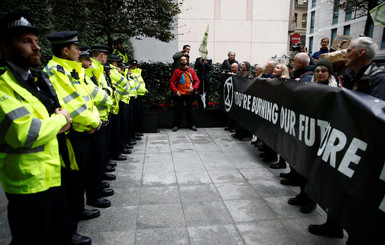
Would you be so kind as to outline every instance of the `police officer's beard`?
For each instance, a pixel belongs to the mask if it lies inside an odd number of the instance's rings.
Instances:
[[[22,53],[18,52],[13,52],[13,56],[14,62],[15,64],[21,67],[28,65],[28,67],[40,67],[41,65],[40,55],[40,51],[38,51],[28,55],[23,55]]]

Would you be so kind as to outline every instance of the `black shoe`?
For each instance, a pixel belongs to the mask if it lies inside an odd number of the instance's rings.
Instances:
[[[116,167],[117,165],[117,163],[109,159],[108,158],[107,165],[113,166],[111,167]]]
[[[126,149],[124,149],[120,152],[123,154],[130,154],[133,152],[130,150],[125,148]]]
[[[276,156],[271,155],[273,156],[269,156],[265,158],[263,158],[264,163],[265,162],[276,162],[278,159],[278,157]]]
[[[227,127],[223,129],[226,131],[231,131],[231,128],[229,127]]]
[[[280,161],[274,164],[270,165],[270,168],[275,169],[285,169],[286,167],[286,162],[282,161]]]
[[[100,194],[103,196],[101,197],[106,197],[114,195],[114,190],[112,189],[103,189]]]
[[[310,201],[307,201],[303,204],[301,205],[300,212],[305,213],[310,213],[315,210],[317,205],[316,204],[313,200],[308,200]]]
[[[308,228],[309,232],[315,235],[330,237],[335,238],[343,238],[344,234],[343,235],[343,230],[340,228],[334,228],[330,227],[325,223],[326,224],[318,225],[309,225]]]
[[[140,136],[140,137],[144,135],[143,133],[139,132],[138,132],[134,135]]]
[[[131,150],[135,147],[132,145],[126,144],[123,146],[127,149]]]
[[[113,160],[119,160],[117,161],[127,160],[127,157],[122,155],[123,154],[120,154],[118,155],[110,158]]]
[[[110,187],[110,184],[108,182],[102,181],[100,185],[101,189],[105,189]]]
[[[134,138],[130,138],[130,139],[128,143],[130,145],[136,145],[137,143],[135,139]]]
[[[143,139],[139,136],[135,135],[134,138],[136,140],[141,140]]]
[[[108,172],[114,172],[115,171],[115,167],[113,167],[110,165],[106,165],[105,171]]]
[[[99,217],[100,215],[100,211],[97,209],[84,209],[82,213],[81,212],[80,220],[87,220]]]
[[[289,173],[281,173],[280,172],[279,177],[288,179],[292,178],[292,176],[291,172],[287,172]]]
[[[176,127],[175,125],[172,129],[173,132],[176,132],[178,129],[177,125]]]
[[[195,125],[194,125],[190,128],[192,129],[190,130],[197,131],[197,129]]]
[[[88,205],[100,208],[106,208],[111,206],[111,202],[108,200],[104,198],[99,198],[95,200],[87,200],[87,205]]]
[[[115,180],[116,179],[116,175],[108,173],[104,173],[103,175],[103,179],[106,180]]]
[[[266,158],[274,156],[273,155],[273,154],[265,152],[263,152],[258,155],[262,158]]]
[[[288,200],[288,204],[293,205],[298,205],[303,206],[301,205],[305,204],[305,201],[300,194],[294,197],[295,198],[291,198]]]
[[[69,244],[74,245],[91,245],[92,243],[91,239],[89,237],[83,236],[77,233],[76,233],[72,235],[69,240]]]

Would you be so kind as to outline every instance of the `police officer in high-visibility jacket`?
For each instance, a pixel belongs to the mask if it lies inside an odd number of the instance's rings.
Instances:
[[[113,195],[114,193],[113,189],[108,189],[109,185],[107,182],[103,182],[103,175],[106,170],[106,164],[105,139],[106,127],[108,123],[108,118],[102,118],[103,124],[100,130],[93,133],[89,135],[90,139],[91,148],[93,153],[90,156],[90,161],[93,167],[87,168],[88,178],[86,191],[86,195],[87,199],[94,200],[105,197]],[[104,108],[109,101],[112,106],[112,102],[105,90],[101,89],[84,73],[84,82],[91,93],[92,98],[94,101],[94,105],[98,108]],[[90,53],[88,47],[80,48],[81,52],[79,58],[79,60],[82,64],[83,69],[90,69],[92,64],[90,57]],[[115,168],[109,166],[109,171],[115,171]]]
[[[109,79],[107,81],[107,72],[104,67],[107,61],[107,57],[110,52],[110,48],[104,45],[92,45],[90,51],[91,53],[92,69],[86,69],[86,73],[89,73],[93,80],[97,81],[98,85],[105,90],[106,90],[111,98],[112,104],[111,109],[109,115],[109,121],[111,121],[111,115],[112,113],[116,114],[119,109],[116,98],[116,95],[113,89],[113,85]],[[109,152],[111,137],[112,123],[108,123],[106,127],[105,142],[106,147],[105,151],[107,160],[105,164],[107,165],[116,166],[116,162],[112,162],[109,158],[111,157]],[[116,175],[109,173],[104,173],[103,179],[108,180],[112,180],[116,179]]]
[[[123,59],[123,63],[128,63],[129,60],[128,57],[126,50],[124,50],[123,45],[123,40],[120,38],[116,39],[112,43],[114,47],[113,54],[118,55]]]
[[[61,164],[69,164],[68,159],[68,150],[65,145],[65,141],[58,142],[58,137],[63,135],[70,127],[71,118],[67,110],[61,108],[47,76],[42,71],[30,69],[30,67],[40,67],[40,49],[31,17],[22,13],[9,13],[0,20],[0,46],[5,62],[1,65],[0,74],[0,182],[8,200],[8,220],[12,236],[12,244],[79,244],[91,244],[91,240],[76,233],[67,232],[67,222],[64,190],[61,186]],[[62,150],[67,156],[59,157]]]
[[[143,79],[141,74],[142,70],[138,67],[138,61],[136,60],[132,60],[131,62],[130,60],[131,73],[135,80],[138,97],[134,100],[134,128],[135,134],[134,138],[139,141],[143,135],[141,131],[141,127],[142,113],[143,107],[142,96],[148,94],[148,90],[147,90]]]
[[[49,77],[58,96],[59,101],[62,107],[68,110],[72,118],[72,128],[68,136],[71,145],[74,149],[78,170],[71,169],[66,172],[67,180],[66,185],[68,205],[70,209],[70,218],[74,225],[73,229],[77,230],[77,222],[81,219],[93,218],[100,215],[99,210],[86,210],[84,202],[84,194],[86,186],[86,168],[91,166],[89,164],[90,154],[90,144],[88,135],[100,129],[102,125],[98,112],[94,105],[93,99],[85,85],[82,78],[84,78],[82,67],[78,61],[78,57],[80,53],[78,46],[78,31],[55,32],[47,36],[51,44],[54,55],[44,69],[48,73]],[[87,203],[93,204],[96,200],[89,200],[88,198]]]

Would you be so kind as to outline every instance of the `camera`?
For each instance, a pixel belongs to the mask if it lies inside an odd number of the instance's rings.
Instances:
[[[297,44],[292,46],[292,51],[303,52],[304,50],[304,45],[300,42],[298,43]]]

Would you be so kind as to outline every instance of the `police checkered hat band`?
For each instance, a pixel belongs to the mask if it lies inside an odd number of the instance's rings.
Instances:
[[[79,43],[78,38],[79,37],[75,36],[73,37],[68,39],[62,40],[50,40],[50,43],[53,45],[58,45],[70,43]]]

